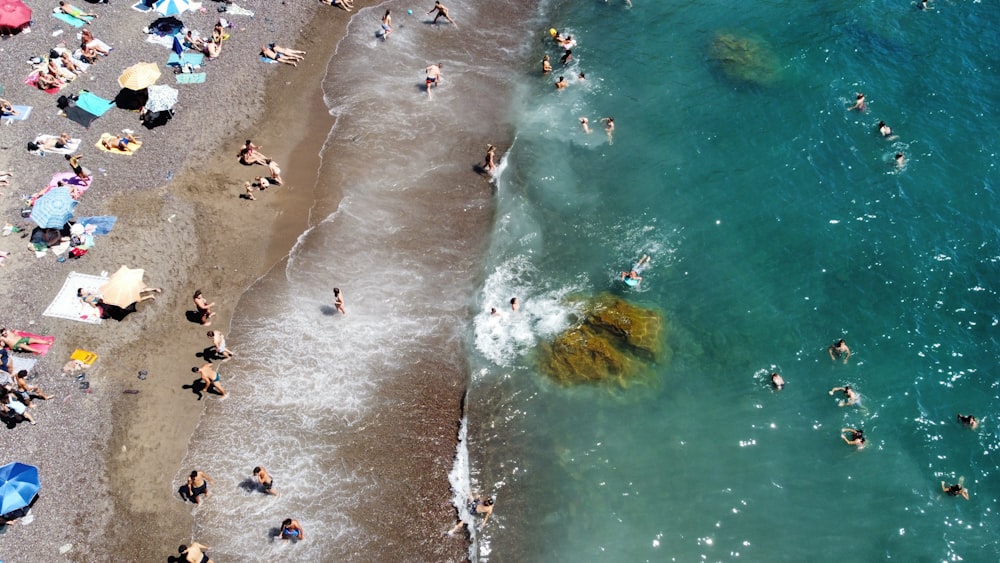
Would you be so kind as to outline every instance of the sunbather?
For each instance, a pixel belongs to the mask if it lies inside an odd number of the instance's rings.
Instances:
[[[47,63],[46,68],[47,73],[51,75],[56,76],[67,81],[70,81],[76,78],[76,74],[56,63],[58,59],[50,58]]]
[[[81,49],[87,47],[92,49],[103,55],[108,55],[110,51],[110,46],[100,40],[95,38],[89,28],[84,28],[81,33]]]
[[[37,87],[42,90],[48,90],[54,88],[59,88],[63,86],[63,82],[58,78],[60,77],[50,74],[47,70],[39,72],[36,82]]]
[[[219,20],[215,25],[213,29],[212,38],[215,43],[220,43],[225,40],[229,39],[230,35],[225,32],[226,27],[223,22],[223,20]]]
[[[84,62],[88,64],[92,64],[96,63],[100,55],[99,51],[96,48],[85,45],[81,45],[79,52],[79,58]]]
[[[270,159],[258,152],[259,147],[253,144],[250,139],[247,139],[245,144],[238,153],[238,157],[241,163],[248,165],[258,164],[262,165],[266,165]]]
[[[35,142],[40,148],[49,150],[65,148],[71,141],[69,134],[64,132],[58,137],[47,136],[39,137]]]
[[[39,349],[32,347],[33,344],[46,344],[50,343],[48,340],[31,337],[22,337],[3,327],[0,331],[0,343],[5,346],[16,352],[28,352],[36,354],[42,353]]]
[[[306,51],[296,50],[290,48],[286,48],[273,43],[269,45],[276,53],[300,60],[304,59],[304,55],[306,54]]]
[[[221,53],[221,43],[212,41],[208,42],[202,42],[203,44],[202,52],[210,59],[217,58]]]
[[[16,391],[22,398],[26,405],[31,406],[30,401],[30,396],[33,395],[44,400],[49,400],[50,396],[44,394],[38,386],[28,384],[26,380],[28,374],[27,370],[21,370],[16,373],[14,378],[17,389]]]
[[[72,59],[69,52],[64,50],[60,56],[59,62],[65,69],[70,71],[77,75],[81,74],[85,71],[80,65]]]
[[[78,8],[63,1],[59,1],[59,7],[60,11],[78,19],[82,19],[86,17],[97,18],[98,14],[88,13]]]
[[[301,56],[297,57],[278,52],[266,45],[261,47],[261,55],[269,59],[294,66],[297,66],[297,61],[302,60]]]
[[[121,135],[116,137],[108,138],[106,137],[101,139],[101,143],[107,150],[116,149],[123,152],[127,152],[129,143],[140,142],[130,133],[125,132]]]
[[[20,114],[16,111],[11,103],[5,99],[0,98],[0,113],[4,116],[15,116]]]

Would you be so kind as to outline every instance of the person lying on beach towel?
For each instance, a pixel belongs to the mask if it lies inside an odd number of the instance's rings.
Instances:
[[[84,28],[81,32],[80,36],[81,42],[81,49],[86,48],[92,49],[102,56],[107,56],[112,48],[111,46],[99,39],[95,38],[89,28]]]
[[[30,335],[26,336],[22,333],[10,329],[2,328],[0,331],[0,342],[4,346],[16,352],[28,352],[36,354],[43,354],[44,350],[33,345],[46,345],[50,346],[54,341],[54,337],[39,337]]]
[[[66,84],[58,78],[60,77],[51,74],[46,70],[44,71],[39,71],[34,80],[34,85],[39,89],[48,92],[60,89]]]
[[[74,6],[63,1],[59,1],[59,10],[63,13],[81,20],[85,18],[97,18],[98,14],[88,13]]]
[[[261,46],[261,55],[266,58],[297,67],[297,62],[303,60],[305,52],[282,47],[272,43],[273,44]]]
[[[117,136],[106,133],[101,136],[98,147],[110,152],[115,152],[130,155],[140,148],[142,143],[130,132],[126,131],[121,135]]]
[[[68,50],[61,50],[58,62],[64,69],[77,75],[83,74],[87,70],[88,64],[82,61],[74,60]]]
[[[49,58],[46,64],[45,72],[52,76],[56,76],[67,83],[73,81],[78,75],[58,64],[59,59]]]
[[[41,135],[37,137],[34,142],[41,150],[65,149],[72,141],[68,133],[64,132],[57,137],[49,135]]]
[[[0,98],[0,115],[5,116],[17,116],[18,114],[17,110],[15,110],[12,104],[8,100]]]

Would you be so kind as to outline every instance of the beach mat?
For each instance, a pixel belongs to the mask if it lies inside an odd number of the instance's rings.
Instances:
[[[60,11],[61,12],[54,12],[53,17],[70,25],[75,28],[80,28],[91,22],[93,18],[88,17],[80,18],[74,17]]]
[[[75,106],[99,117],[106,113],[110,108],[114,106],[114,102],[102,98],[88,91],[84,90],[79,93]]]
[[[64,284],[55,297],[43,313],[44,316],[60,318],[93,324],[101,324],[100,312],[96,307],[86,304],[76,295],[79,288],[96,293],[100,293],[100,289],[109,279],[105,277],[71,272],[67,277]]]
[[[38,362],[37,358],[29,357],[12,356],[11,359],[15,372],[23,370],[30,372]]]
[[[92,217],[85,217],[77,219],[77,223],[82,225],[86,228],[93,225],[95,229],[93,233],[95,235],[106,235],[110,233],[117,221],[117,216],[94,216]]]
[[[154,9],[146,4],[145,0],[140,0],[131,6],[132,9],[143,13],[148,13]]]
[[[86,128],[89,128],[93,121],[99,117],[76,106],[70,106],[65,109],[64,112],[67,118],[81,125]]]
[[[175,76],[176,83],[181,84],[197,84],[204,83],[206,79],[206,73],[194,73],[186,74],[182,73]]]
[[[80,178],[73,172],[60,172],[53,175],[46,187],[50,189],[58,186],[58,182],[62,181],[66,187],[81,194],[87,190],[91,185],[93,177],[89,177],[85,180]]]
[[[250,10],[245,9],[237,5],[233,4],[226,5],[225,13],[232,15],[236,15],[247,16],[252,18],[254,16],[254,12]]]
[[[44,152],[62,154],[73,154],[79,147],[82,139],[75,138],[71,138],[69,142],[62,148],[44,149]],[[38,135],[35,139],[35,143],[40,144],[46,141],[58,139],[58,136],[50,135],[46,135]]]
[[[180,66],[182,58],[184,64],[190,64],[193,66],[200,66],[203,62],[204,58],[204,54],[200,53],[186,53],[182,56],[177,55],[177,53],[171,53],[166,64],[169,66]]]
[[[39,356],[46,355],[55,341],[55,336],[44,336],[16,330],[10,329],[11,333],[20,338],[34,338],[46,340],[46,343],[38,344],[38,343],[29,345],[33,348],[39,351]]]
[[[19,113],[16,115],[6,115],[1,118],[5,121],[22,121],[27,119],[30,115],[32,110],[32,106],[12,105],[13,109]]]
[[[40,72],[36,70],[31,73],[24,79],[23,83],[37,88],[37,80]],[[55,94],[59,92],[62,86],[58,86],[43,90],[49,94]],[[66,84],[64,82],[63,86]]]
[[[138,141],[131,142],[126,146],[126,150],[122,151],[116,146],[112,148],[108,148],[103,145],[103,141],[105,140],[117,142],[117,136],[108,133],[104,133],[95,145],[99,150],[113,154],[131,156],[142,147],[142,143]]]

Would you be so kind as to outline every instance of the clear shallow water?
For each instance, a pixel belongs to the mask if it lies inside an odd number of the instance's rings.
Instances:
[[[677,560],[996,560],[1000,553],[996,498],[998,301],[997,167],[999,13],[987,3],[939,2],[929,14],[895,3],[759,4],[737,11],[731,3],[638,2],[630,12],[617,3],[566,1],[545,4],[531,55],[523,60],[515,113],[516,139],[498,183],[498,212],[470,343],[474,368],[468,403],[470,469],[475,488],[498,495],[497,509],[479,544],[479,554],[496,561]],[[567,389],[550,384],[534,367],[534,345],[565,328],[571,313],[563,297],[611,291],[664,313],[674,356],[653,382],[625,390]],[[780,69],[773,85],[756,88],[730,81],[708,62],[708,47],[717,31],[750,35],[770,42]],[[538,59],[558,52],[544,37],[548,26],[566,30],[580,42],[569,70],[540,78]],[[654,257],[639,292],[616,285],[613,276],[645,252]],[[576,119],[613,115],[617,126],[613,146],[600,131],[582,134]],[[825,391],[848,382],[862,393],[862,408],[840,408]],[[871,445],[860,453],[839,440],[843,426],[864,427]],[[830,363],[825,347],[843,336],[855,352],[848,365]],[[971,502],[942,496],[939,483],[963,478],[972,492]],[[975,434],[954,424],[955,412],[973,412],[986,420]],[[583,71],[589,79],[556,93],[554,78]],[[765,381],[770,370],[782,372],[789,386],[778,394]],[[857,90],[867,94],[868,112],[845,112]],[[874,132],[880,118],[891,124],[898,139],[888,142]],[[908,164],[898,174],[890,164],[896,150],[906,153]],[[507,301],[516,294],[522,311],[512,316]],[[488,316],[491,305],[507,313],[500,320]]]

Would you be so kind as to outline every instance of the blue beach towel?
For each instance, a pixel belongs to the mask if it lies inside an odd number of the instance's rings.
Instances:
[[[62,12],[53,12],[53,17],[76,28],[80,28],[89,23],[93,19],[88,17],[82,19],[74,17]]]
[[[200,53],[188,53],[181,56],[172,52],[167,62],[167,66],[180,66],[182,57],[184,64],[190,64],[194,66],[203,64],[204,54]]]
[[[179,74],[175,76],[176,83],[181,84],[197,84],[204,83],[206,79],[206,73],[202,72],[202,73]]]
[[[96,235],[106,235],[111,231],[117,220],[117,216],[95,216],[93,217],[87,217],[78,219],[77,222],[85,226],[94,225],[96,229],[94,233]]]
[[[93,94],[88,91],[80,91],[75,105],[81,109],[96,116],[101,116],[109,110],[114,104],[113,102],[102,98]]]
[[[261,62],[267,63],[270,64],[277,63],[278,61],[269,58],[262,55],[260,57]]]
[[[153,10],[153,8],[147,4],[145,0],[140,0],[133,5],[132,4],[131,8],[142,13],[146,13]]]
[[[30,106],[12,105],[13,109],[19,113],[16,115],[4,115],[1,119],[8,121],[15,121],[26,120],[29,116],[33,108]]]

